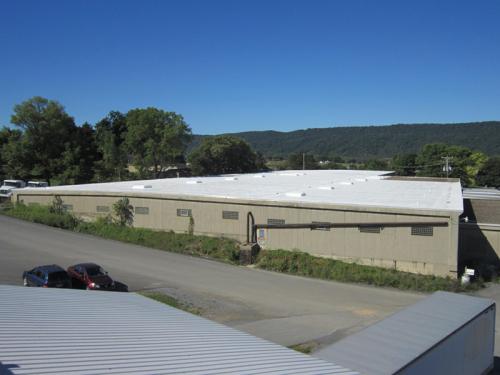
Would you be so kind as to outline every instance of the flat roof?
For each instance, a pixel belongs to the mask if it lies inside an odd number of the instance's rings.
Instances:
[[[253,201],[307,203],[330,205],[340,205],[404,209],[450,211],[462,213],[463,209],[463,202],[460,182],[445,180],[439,181],[395,179],[383,177],[391,172],[383,171],[343,170],[300,170],[298,171],[279,171],[263,173],[229,175],[210,177],[169,178],[163,179],[62,186],[22,190],[33,192],[49,191],[67,192],[112,193],[121,194],[126,193],[157,194],[177,196],[200,197],[204,199],[215,198],[233,200],[249,200]]]
[[[0,285],[0,374],[7,374],[134,374],[290,374],[333,374],[354,375],[358,373],[326,361],[312,357],[177,309],[133,293],[122,293],[61,289],[30,288]]]
[[[389,317],[335,343],[313,354],[315,356],[326,360],[337,361],[347,366],[354,366],[361,374],[372,375],[384,375],[397,373],[432,348],[488,309],[494,308],[495,304],[493,300],[440,291],[396,313]],[[479,336],[482,341],[491,338],[491,342],[484,344],[491,349],[491,359],[493,360],[494,333],[482,329]],[[458,362],[465,358],[456,358]],[[478,342],[472,341],[474,346]]]

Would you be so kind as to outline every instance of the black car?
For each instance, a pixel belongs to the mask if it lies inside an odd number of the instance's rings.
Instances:
[[[44,287],[67,288],[72,288],[71,280],[66,271],[61,267],[54,264],[52,265],[38,266],[29,271],[23,271],[23,282],[24,286],[33,287]]]

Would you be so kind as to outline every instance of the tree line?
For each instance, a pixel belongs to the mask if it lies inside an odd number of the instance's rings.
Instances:
[[[210,136],[197,139],[195,148],[190,147],[194,137],[191,129],[180,114],[151,107],[133,109],[125,113],[112,111],[95,124],[84,123],[79,127],[59,102],[40,97],[34,97],[14,106],[11,122],[16,128],[3,127],[0,131],[0,179],[11,178],[27,180],[44,180],[53,185],[160,178],[172,167],[185,166],[188,162],[192,175],[211,175],[229,173],[245,173],[268,169],[348,169],[393,170],[397,175],[460,178],[464,186],[500,186],[500,158],[463,146],[435,143],[426,144],[417,152],[402,152],[390,158],[376,158],[361,160],[341,157],[334,148],[321,155],[319,146],[316,152],[302,153],[290,153],[285,157],[265,159],[261,152],[255,152],[246,140],[230,135]],[[309,131],[301,131],[303,135]]]
[[[484,153],[461,146],[438,143],[431,143],[423,146],[419,153],[404,153],[395,155],[391,158],[379,159],[370,159],[366,161],[358,161],[354,159],[345,159],[339,156],[315,156],[314,154],[296,153],[290,155],[285,159],[274,159],[269,163],[276,169],[333,169],[354,169],[365,170],[394,171],[397,176],[440,177],[459,178],[463,186],[470,187],[484,186],[495,187],[500,187],[500,157],[489,157]]]
[[[485,153],[490,156],[500,156],[500,121],[477,122],[448,124],[405,124],[382,126],[359,126],[303,129],[288,132],[268,131],[257,131],[234,133],[229,134],[245,140],[257,151],[270,158],[287,158],[290,154],[299,153],[308,153],[330,157],[340,156],[346,159],[354,158],[363,161],[373,158],[390,158],[394,155],[405,153],[418,153],[426,144],[439,143],[462,146]],[[202,140],[204,136],[195,135],[191,147],[195,147]]]
[[[34,97],[15,106],[11,118],[14,129],[3,127],[0,131],[0,179],[11,178],[27,180],[46,180],[50,185],[160,178],[168,168],[186,164],[186,150],[192,139],[192,130],[180,114],[151,107],[134,109],[124,113],[113,111],[94,125],[85,122],[79,127],[59,102],[40,97]],[[188,156],[193,173],[199,175],[255,171],[263,167],[263,159],[253,151],[247,143],[237,138],[226,136],[208,138]]]

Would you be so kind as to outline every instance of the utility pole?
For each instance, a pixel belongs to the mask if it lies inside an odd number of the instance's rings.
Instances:
[[[443,168],[446,173],[446,178],[450,177],[449,176],[449,172],[451,171],[450,160],[454,157],[446,156],[441,158],[444,160],[445,164],[444,168]]]
[[[305,155],[307,154],[303,153],[302,156],[303,156],[302,159],[303,170],[305,170]]]

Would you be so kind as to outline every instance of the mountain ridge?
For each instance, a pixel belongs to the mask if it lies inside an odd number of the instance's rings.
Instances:
[[[249,143],[255,151],[260,151],[265,157],[286,157],[291,154],[305,152],[320,156],[338,156],[363,160],[374,158],[389,158],[397,154],[408,153],[418,153],[424,144],[435,143],[443,143],[464,146],[491,155],[500,155],[500,121],[483,121],[481,122],[455,123],[430,123],[379,125],[345,126],[322,128],[309,128],[283,132],[274,130],[254,131],[220,134],[235,136],[243,139]],[[212,135],[195,135],[190,149],[196,147],[202,139]]]

